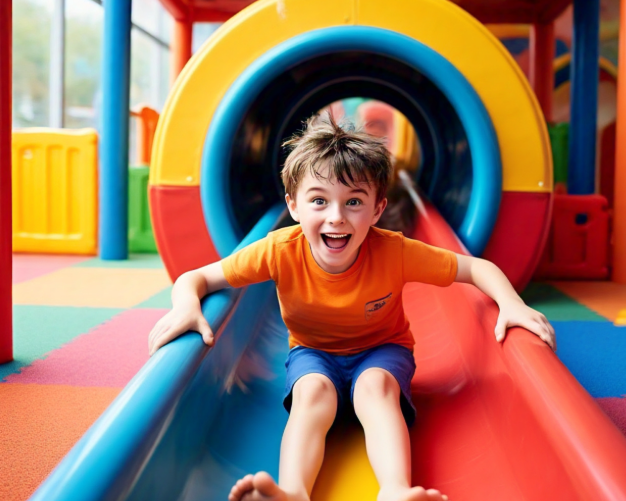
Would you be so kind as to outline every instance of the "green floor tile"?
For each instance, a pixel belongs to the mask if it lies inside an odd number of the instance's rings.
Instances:
[[[87,308],[13,305],[13,327],[14,361],[7,364],[0,365],[0,380],[12,373],[40,358],[44,358],[49,351],[59,348],[79,335],[85,333],[123,311],[122,309],[112,308]]]
[[[166,308],[171,309],[172,307],[171,294],[172,286],[170,286],[165,289],[152,296],[145,301],[135,306],[134,308]]]
[[[73,266],[77,267],[115,268],[139,268],[162,269],[164,268],[163,262],[158,254],[130,254],[128,260],[103,260],[99,258],[95,258],[84,261]]]
[[[602,321],[606,323],[607,319],[601,316],[558,290],[550,285],[543,283],[531,283],[524,291],[521,295],[527,305],[543,313],[549,320],[560,321]]]

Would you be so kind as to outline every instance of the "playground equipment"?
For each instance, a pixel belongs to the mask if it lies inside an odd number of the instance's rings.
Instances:
[[[145,105],[140,105],[135,110],[131,110],[131,117],[136,118],[136,139],[137,157],[134,165],[129,166],[129,185],[128,246],[130,252],[146,252],[153,253],[157,252],[150,216],[148,198],[148,183],[150,167],[152,146],[159,115],[157,111]]]
[[[276,25],[275,14],[264,2],[250,7],[247,25],[235,23],[217,33],[186,67],[173,90],[156,137],[150,184],[151,204],[158,248],[172,278],[230,252],[256,221],[257,215],[282,199],[275,169],[278,162],[276,143],[299,126],[303,117],[336,100],[356,93],[387,102],[402,111],[414,126],[423,146],[425,191],[441,209],[468,247],[497,263],[518,287],[526,284],[537,262],[546,231],[552,181],[548,139],[539,108],[520,71],[503,48],[480,23],[456,25],[443,13],[434,22],[460,31],[458,37],[471,45],[473,57],[447,31],[421,26],[421,42],[412,42],[424,75],[409,68],[419,62],[407,60],[409,51],[398,49],[403,42],[389,42],[387,52],[371,58],[366,69],[359,59],[345,56],[346,52],[381,51],[368,45],[365,32],[357,39],[355,31],[337,37],[338,50],[331,51],[325,33],[313,31],[324,27],[346,23],[344,12],[351,12],[351,2],[324,15],[308,13],[289,15],[290,22]],[[365,27],[381,27],[410,36],[418,31],[416,25],[368,5],[361,10],[358,22]],[[241,51],[242,29],[251,29],[260,34],[253,50]],[[307,59],[289,74],[300,74],[308,81],[290,91],[287,68]],[[474,112],[485,118],[473,128],[463,123]],[[243,134],[255,148],[233,143],[233,137]],[[225,245],[219,250],[209,234],[223,234]],[[251,106],[241,126],[228,117],[241,116],[245,106]],[[456,87],[446,98],[436,85]],[[298,41],[306,49],[301,51],[290,38],[305,32]],[[482,144],[469,154],[467,143],[474,140]],[[241,208],[228,208],[230,199],[241,200]],[[524,235],[514,229],[522,220],[528,232]],[[240,166],[226,176],[228,161]],[[308,88],[325,88],[306,99]],[[450,103],[460,99],[461,91],[465,101],[454,108]],[[330,62],[322,58],[325,52],[335,52]],[[216,180],[201,187],[200,178]],[[497,89],[509,88],[511,99]],[[474,129],[492,129],[481,136]],[[221,69],[219,76],[213,73],[217,64]],[[408,93],[419,81],[419,90]],[[183,222],[176,215],[188,214]],[[438,55],[447,60],[439,65]],[[243,182],[229,182],[228,176]],[[474,64],[478,55],[483,64]],[[277,99],[291,103],[279,105]],[[493,151],[498,142],[501,151]]]
[[[13,250],[17,252],[40,252],[96,255],[97,250],[97,132],[92,129],[68,130],[29,129],[14,132],[12,144],[13,220]]]
[[[299,2],[261,0],[237,15],[206,43],[181,73],[160,121],[153,150],[150,194],[158,246],[172,279],[191,268],[203,265],[259,238],[278,225],[287,224],[278,178],[281,140],[299,127],[301,120],[330,103],[355,94],[385,101],[409,118],[420,138],[423,160],[419,183],[438,209],[420,199],[409,179],[406,185],[420,214],[414,237],[460,252],[482,253],[500,265],[519,288],[528,280],[539,258],[548,226],[553,173],[546,128],[535,97],[513,59],[481,24],[452,3],[434,0],[378,2],[374,0]],[[412,390],[420,413],[412,434],[414,482],[443,490],[455,500],[512,499],[626,499],[626,441],[543,342],[523,329],[513,329],[502,346],[492,338],[498,307],[475,289],[459,283],[443,290],[413,283],[404,290],[405,309],[416,331],[416,373]],[[197,334],[186,335],[158,351],[34,495],[34,500],[87,499],[223,499],[235,480],[252,471],[265,470],[276,476],[280,438],[287,417],[280,405],[287,342],[272,283],[213,294],[203,302],[203,310],[219,338],[209,352]],[[318,500],[374,500],[378,491],[358,428],[350,425],[329,438],[328,453],[312,498]]]
[[[13,221],[13,252],[30,252],[96,255],[98,246],[97,232],[98,212],[98,175],[97,132],[92,129],[53,129],[33,128],[14,131],[12,137]],[[159,115],[155,110],[144,105],[131,112],[131,116],[136,118],[137,156],[135,165],[131,165],[128,172],[129,196],[129,249],[133,252],[157,252],[151,224],[148,202],[148,183],[151,148]]]
[[[0,6],[0,363],[8,362],[13,359],[12,346],[12,252],[11,244],[12,228],[11,207],[12,203],[11,188],[11,122],[12,118],[11,109],[12,93],[11,89],[12,7],[11,2],[3,2]]]

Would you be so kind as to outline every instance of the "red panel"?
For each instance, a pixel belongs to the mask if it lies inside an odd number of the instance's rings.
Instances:
[[[610,208],[614,207],[615,175],[615,170],[616,134],[616,122],[605,128],[601,134],[600,143],[600,194],[606,198]]]
[[[150,186],[149,191],[151,214],[156,243],[169,275],[173,281],[184,272],[201,267],[218,260],[219,256],[213,245],[204,221],[199,187],[186,187]]]
[[[552,118],[554,79],[554,75],[553,62],[555,54],[555,48],[554,23],[548,23],[546,24],[535,24],[531,25],[530,38],[530,52],[529,79],[542,109],[546,121],[551,122]]]
[[[413,399],[418,410],[418,418],[411,430],[413,481],[416,485],[439,488],[453,500],[477,501],[492,500],[522,501],[527,500],[626,500],[626,439],[548,347],[536,336],[520,328],[510,329],[503,344],[495,340],[494,329],[498,314],[497,305],[472,285],[458,284],[445,288],[409,283],[404,289],[403,302],[416,338],[415,355],[417,369],[412,383]],[[463,251],[449,227],[430,205],[426,205],[419,218],[419,227],[415,237],[428,238],[427,242],[459,252]]]
[[[549,227],[552,193],[503,192],[499,215],[491,238],[484,252],[482,257],[495,263],[507,276],[517,291],[523,290],[530,280],[540,258],[546,240]]]
[[[547,245],[536,274],[536,278],[565,279],[608,279],[609,216],[607,199],[600,195],[555,195],[552,222]]]
[[[12,1],[1,1],[0,6],[0,363],[8,362],[13,359],[12,349],[12,221],[11,182],[11,104],[12,100],[11,89],[12,21]]]

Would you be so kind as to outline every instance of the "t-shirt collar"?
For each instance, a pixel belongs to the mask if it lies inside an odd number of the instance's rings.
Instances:
[[[330,281],[338,281],[349,277],[358,272],[362,265],[368,250],[368,242],[371,232],[370,228],[361,246],[356,260],[346,271],[336,274],[328,273],[319,266],[312,254],[309,242],[302,233],[303,238],[305,259],[308,268],[314,273],[324,279]]]

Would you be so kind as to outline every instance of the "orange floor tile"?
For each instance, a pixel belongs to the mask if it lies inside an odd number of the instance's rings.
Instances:
[[[607,281],[603,282],[575,281],[559,281],[550,283],[554,286],[583,305],[608,319],[613,322],[620,316],[620,312],[626,309],[626,285]]]
[[[14,304],[32,304],[50,306],[129,308],[147,299],[172,283],[164,269],[133,269],[87,268],[72,267],[63,269],[14,285],[13,290],[13,298]]]
[[[21,501],[27,499],[77,441],[120,392],[119,388],[99,388],[52,385],[20,384],[1,384],[0,389],[0,421],[3,430],[10,430],[10,434],[0,430],[0,501]]]

